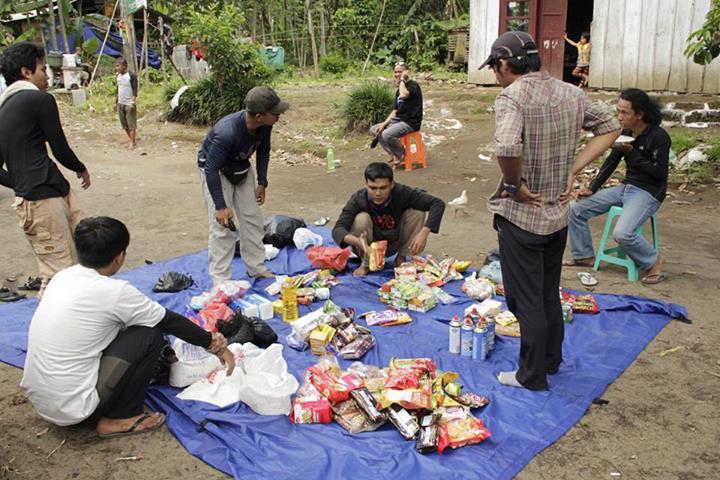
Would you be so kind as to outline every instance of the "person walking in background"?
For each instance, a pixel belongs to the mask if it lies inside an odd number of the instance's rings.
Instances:
[[[128,72],[128,66],[127,61],[123,58],[119,58],[116,62],[116,94],[114,110],[118,112],[121,126],[125,131],[129,138],[128,149],[132,150],[136,148],[137,103],[138,89],[138,80],[135,74]]]
[[[394,82],[398,88],[395,94],[395,107],[384,121],[370,127],[370,132],[377,140],[387,153],[391,155],[390,161],[395,168],[404,162],[405,150],[399,139],[409,133],[420,130],[423,117],[423,108],[422,91],[418,83],[410,78],[409,68],[405,62],[400,61],[395,64],[394,71]]]
[[[592,46],[590,42],[590,32],[583,32],[579,41],[575,42],[568,38],[567,34],[564,35],[564,39],[570,44],[576,47],[578,52],[576,66],[572,72],[573,76],[580,79],[578,86],[582,88],[586,86],[588,81],[590,61]]]

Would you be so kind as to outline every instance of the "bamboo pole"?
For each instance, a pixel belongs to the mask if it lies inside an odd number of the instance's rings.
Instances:
[[[51,0],[48,2],[49,6],[48,11],[50,27],[51,44],[53,51],[58,51],[57,34],[55,22],[54,5],[54,0]]]
[[[67,35],[64,16],[63,5],[62,0],[58,0],[58,19],[62,38],[64,46],[64,53],[69,54],[70,52]]]
[[[144,14],[143,19],[143,24],[144,28],[143,35],[143,55],[142,60],[144,63],[143,78],[147,81],[149,62],[148,34],[149,25],[147,9],[146,8],[142,10]]]
[[[308,27],[310,34],[310,39],[312,52],[314,71],[314,77],[315,79],[319,78],[319,73],[318,54],[317,47],[315,39],[314,30],[314,26],[312,20],[312,11],[309,4],[311,0],[306,0],[307,9],[307,13]]]
[[[163,83],[166,84],[168,80],[167,75],[166,65],[165,58],[165,45],[164,22],[163,17],[159,16],[158,20],[160,31],[160,43],[161,63],[161,67],[163,75]]]
[[[388,0],[383,0],[383,4],[381,12],[376,30],[372,40],[368,55],[364,64],[362,72],[364,74],[366,70],[373,51],[374,45],[380,30],[381,25],[387,1]]]
[[[88,87],[89,89],[95,79],[95,75],[99,66],[106,43],[112,26],[112,22],[114,18],[119,4],[120,4],[121,0],[116,0],[115,7],[114,5],[113,11],[109,20],[108,27],[101,46],[96,63],[91,76],[89,80]]]

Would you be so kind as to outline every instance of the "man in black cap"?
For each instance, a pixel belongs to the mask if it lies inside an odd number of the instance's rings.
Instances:
[[[202,189],[209,214],[209,273],[214,285],[231,278],[235,244],[239,234],[240,252],[249,275],[255,277],[273,277],[272,273],[267,270],[264,263],[263,218],[259,207],[265,200],[272,128],[279,118],[290,106],[287,102],[282,101],[271,87],[261,86],[250,89],[245,99],[245,110],[228,115],[217,122],[207,135],[198,154],[198,165],[201,170]],[[250,159],[254,153],[256,158],[257,186],[255,173],[251,170]],[[235,215],[238,221],[237,230],[233,219]]]
[[[521,345],[518,371],[499,372],[498,380],[505,385],[541,391],[548,388],[546,375],[557,373],[561,362],[564,328],[558,291],[569,218],[568,197],[576,174],[610,147],[619,134],[619,124],[603,105],[592,104],[582,90],[540,71],[541,63],[534,39],[526,32],[505,32],[494,42],[489,56],[480,68],[490,65],[503,89],[496,99],[496,152],[502,176],[497,189],[488,202],[488,208],[494,215],[493,223],[498,235],[503,279],[508,307],[518,319],[521,332]],[[594,136],[573,162],[576,147],[583,129],[592,131]]]

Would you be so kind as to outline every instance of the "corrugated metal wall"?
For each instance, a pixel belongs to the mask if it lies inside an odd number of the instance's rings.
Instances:
[[[498,36],[499,20],[499,0],[471,0],[470,5],[470,50],[468,62],[468,81],[473,83],[482,84],[492,84],[496,83],[494,74],[491,70],[486,68],[479,72],[478,68],[489,54],[491,45]]]
[[[720,59],[716,59],[709,65],[704,67],[694,63],[683,55],[689,33],[701,27],[712,0],[595,0],[591,33],[593,47],[590,72],[590,83],[591,87],[616,89],[630,87],[636,87],[648,90],[664,90],[682,92],[720,93]]]
[[[703,93],[720,93],[720,57],[707,66],[699,66],[683,55],[688,35],[701,26],[710,7],[711,0],[595,0],[591,33],[593,47],[590,74],[590,86],[597,88],[619,89],[629,87],[638,87],[646,90]],[[484,61],[498,32],[500,0],[470,0],[470,55],[468,67],[468,81],[485,85],[495,83],[494,75],[488,70],[478,71],[477,67]]]

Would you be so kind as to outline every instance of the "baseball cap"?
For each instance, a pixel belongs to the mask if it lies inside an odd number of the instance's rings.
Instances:
[[[265,86],[259,86],[251,89],[247,94],[245,98],[245,105],[248,111],[256,113],[266,113],[281,114],[288,110],[291,104],[281,100],[272,88]]]
[[[529,55],[538,54],[538,50],[535,42],[532,36],[526,32],[519,31],[515,32],[506,32],[502,34],[493,42],[490,55],[488,57],[479,68],[480,70],[484,68],[492,62],[502,59],[506,59],[515,57],[519,59]]]

